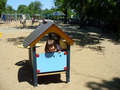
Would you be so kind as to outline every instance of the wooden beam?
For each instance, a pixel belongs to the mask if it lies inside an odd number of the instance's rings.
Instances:
[[[32,48],[28,48],[29,58],[29,60],[32,60],[32,54],[31,56]]]
[[[54,24],[52,27],[54,28],[52,28],[53,32],[57,34],[68,42],[68,44],[73,45],[74,41],[64,32],[58,27]]]
[[[28,48],[29,60],[29,65],[32,65],[32,48]]]
[[[32,48],[33,56],[33,76],[34,82],[34,86],[37,86],[38,82],[37,74],[37,70],[36,57],[36,48],[34,47]]]
[[[67,83],[70,82],[70,45],[67,45],[67,54],[68,52],[67,57],[67,68],[66,77],[66,81]]]
[[[61,74],[65,74],[67,72],[65,71],[61,72],[48,73],[38,74],[36,75],[38,76],[43,76],[48,75]]]
[[[46,35],[44,34],[49,34],[47,33],[52,32],[50,31],[51,27],[49,27],[46,31],[42,33],[39,37],[30,44],[30,47],[34,47],[36,43],[38,43],[40,40],[42,38]]]

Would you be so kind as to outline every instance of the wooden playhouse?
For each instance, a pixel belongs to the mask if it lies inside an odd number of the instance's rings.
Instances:
[[[33,68],[33,72],[34,86],[37,86],[38,82],[38,80],[37,82],[38,76],[48,75],[57,74],[65,73],[66,75],[66,82],[68,83],[70,80],[70,45],[73,45],[73,40],[58,27],[52,22],[48,21],[48,22],[42,24],[27,37],[24,42],[24,46],[26,49],[29,45],[30,49],[29,47],[29,57],[32,63]],[[42,53],[36,54],[36,43],[37,43],[44,37],[45,37],[46,34],[50,34],[48,33],[54,33],[56,34],[66,41],[67,48],[66,51],[58,52],[46,53]]]

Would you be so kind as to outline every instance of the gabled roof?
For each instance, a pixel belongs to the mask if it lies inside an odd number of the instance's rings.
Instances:
[[[47,34],[53,32],[60,36],[60,37],[64,39],[71,45],[73,44],[73,40],[66,34],[58,27],[52,22],[48,21],[47,23],[43,24],[41,24],[41,25],[37,27],[37,29],[32,32],[24,41],[24,45],[23,43],[24,47],[28,47],[28,46],[32,47],[35,46],[36,43],[40,41],[40,39],[41,39]]]

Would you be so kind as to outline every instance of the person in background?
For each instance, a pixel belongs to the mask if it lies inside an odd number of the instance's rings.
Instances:
[[[34,24],[35,20],[34,16],[32,16],[32,26]]]
[[[24,14],[21,16],[20,23],[24,26],[21,28],[25,28],[26,22],[26,16]]]

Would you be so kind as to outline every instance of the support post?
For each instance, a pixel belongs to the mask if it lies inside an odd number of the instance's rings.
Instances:
[[[70,45],[67,45],[67,54],[68,52],[67,57],[67,66],[66,77],[66,81],[67,83],[70,82]]]
[[[37,74],[37,70],[36,57],[36,47],[34,47],[32,48],[33,54],[33,76],[34,82],[34,86],[37,86],[38,82]]]
[[[32,65],[32,48],[29,48],[29,64]]]

